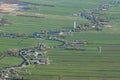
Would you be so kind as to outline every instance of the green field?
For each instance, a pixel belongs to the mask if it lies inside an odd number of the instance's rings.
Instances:
[[[120,58],[120,36],[119,38],[120,32],[120,22],[119,24],[120,18],[120,9],[119,11],[120,6],[113,6],[113,7],[106,11],[102,11],[98,13],[102,13],[101,17],[105,18],[110,20],[109,25],[113,27],[106,27],[101,31],[83,31],[74,33],[65,37],[64,40],[67,41],[80,40],[84,40],[89,41],[87,45],[80,48],[85,48],[85,51],[75,50],[67,50],[59,48],[53,49],[48,49],[47,54],[50,60],[50,64],[46,65],[31,65],[27,67],[20,69],[21,71],[26,69],[30,71],[30,74],[21,74],[24,78],[32,80],[120,80],[120,62],[119,64]],[[4,18],[9,20],[13,23],[10,25],[4,26],[0,26],[0,31],[12,33],[19,33],[32,34],[33,32],[37,32],[41,30],[56,30],[73,27],[73,22],[77,20],[77,24],[81,24],[88,23],[89,21],[80,17],[72,17],[68,14],[77,13],[84,10],[89,10],[101,4],[105,4],[110,2],[111,1],[117,1],[115,0],[73,0],[41,0],[23,0],[25,1],[36,2],[36,3],[53,5],[56,7],[40,6],[32,6],[38,8],[38,10],[33,10],[23,11],[29,13],[38,13],[42,14],[46,17],[44,18],[35,18],[25,17],[15,16],[5,15]],[[55,46],[61,44],[60,42],[40,39],[18,38],[6,38],[0,37],[0,52],[6,51],[6,50],[15,48],[16,49],[27,48],[36,46],[37,42],[44,43],[48,46]],[[17,65],[21,63],[22,62],[21,58],[17,57],[1,57],[2,55],[0,54],[0,68]],[[102,47],[102,52],[100,53],[97,48],[97,47]]]

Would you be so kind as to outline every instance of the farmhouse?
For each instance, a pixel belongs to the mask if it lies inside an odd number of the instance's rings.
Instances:
[[[46,53],[44,52],[37,51],[33,52],[27,52],[26,55],[31,56],[35,56],[37,59],[38,56],[42,56]]]
[[[64,44],[64,48],[68,50],[85,50],[80,48],[82,47],[80,46],[83,46],[89,43],[87,41],[83,41],[75,40],[71,42],[67,42]]]
[[[104,5],[99,5],[98,9],[101,10],[103,10],[104,11],[109,9],[110,7],[110,5],[108,4],[102,4]]]
[[[36,59],[30,60],[30,63],[33,64],[51,64],[49,62],[49,58],[38,58]]]

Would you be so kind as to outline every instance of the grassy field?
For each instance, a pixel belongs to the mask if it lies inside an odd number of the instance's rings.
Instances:
[[[50,30],[48,29],[54,30],[58,30],[66,27],[70,28],[68,27],[73,27],[73,21],[75,20],[79,22],[77,23],[84,23],[88,21],[84,19],[83,19],[65,16],[55,15],[48,15],[50,14],[46,15],[46,18],[31,18],[33,19],[24,17],[12,16],[5,16],[5,18],[11,21],[12,21],[13,24],[11,25],[0,27],[0,30],[3,30],[5,32],[20,33],[25,33],[27,34],[30,33],[28,34],[42,30]]]
[[[30,74],[26,74],[28,75],[20,74],[24,77],[28,79],[35,80],[120,80],[120,62],[119,64],[120,58],[119,60],[120,54],[120,36],[119,38],[120,32],[120,26],[119,28],[120,22],[119,24],[120,18],[120,13],[119,6],[115,7],[112,7],[110,10],[101,12],[99,13],[103,13],[105,14],[100,16],[110,20],[110,28],[106,27],[103,31],[84,31],[75,33],[66,37],[65,36],[65,41],[80,40],[84,40],[88,41],[88,45],[81,47],[86,49],[85,51],[75,50],[67,50],[56,48],[58,49],[49,49],[47,53],[47,55],[50,59],[51,64],[47,65],[31,65],[25,68],[21,69],[22,70],[26,70],[24,69],[30,70]],[[78,11],[89,10],[97,6],[100,4],[102,4],[110,2],[112,0],[73,0],[75,1],[69,0],[39,0],[26,0],[24,1],[36,2],[42,4],[46,4],[55,5],[55,7],[39,6],[33,6],[39,8],[39,10],[33,10],[25,11],[23,12],[38,13],[42,14],[46,17],[44,18],[34,18],[15,16],[9,16],[7,15],[3,17],[9,20],[14,23],[12,25],[4,26],[0,26],[0,30],[5,32],[20,33],[32,34],[33,32],[37,32],[37,31],[50,29],[53,30],[58,30],[64,28],[68,28],[73,27],[73,21],[77,21],[78,24],[83,24],[89,22],[89,21],[79,17],[70,17],[69,14],[76,13],[80,12]],[[48,40],[32,39],[12,38],[0,38],[0,52],[13,48],[19,49],[27,47],[32,47],[34,46],[39,42],[47,44],[48,46],[61,44],[59,42],[47,41]],[[0,68],[19,64],[22,60],[20,58],[14,57],[5,57],[0,60]],[[102,52],[100,53],[97,48],[98,46],[102,47]],[[18,45],[19,41],[21,41],[22,39],[22,42]]]
[[[0,68],[13,66],[16,65],[20,64],[22,60],[21,58],[17,57],[5,57],[1,59],[0,60],[0,66],[1,64]]]

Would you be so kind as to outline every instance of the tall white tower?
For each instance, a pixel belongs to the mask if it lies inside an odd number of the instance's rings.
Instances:
[[[76,29],[76,21],[74,21],[74,29]]]

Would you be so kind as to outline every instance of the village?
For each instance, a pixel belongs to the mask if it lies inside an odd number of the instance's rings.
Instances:
[[[44,65],[45,64],[50,64],[49,58],[48,58],[45,56],[47,52],[46,50],[47,48],[45,44],[38,43],[38,45],[36,47],[32,48],[27,48],[19,50],[12,50],[14,49],[9,50],[3,54],[5,56],[3,57],[8,56],[20,56],[23,60],[23,62],[21,64],[13,66],[6,67],[5,69],[0,70],[0,79],[5,80],[26,80],[24,78],[19,76],[19,71],[16,71],[17,69],[25,67],[29,65],[40,64]]]
[[[44,43],[37,43],[37,45],[33,47],[28,48],[24,48],[19,50],[14,49],[8,50],[5,53],[4,51],[3,57],[10,56],[16,56],[21,58],[22,60],[21,64],[13,66],[10,66],[6,68],[2,69],[0,69],[0,80],[27,80],[18,75],[17,69],[29,66],[30,65],[49,65],[51,60],[51,59],[48,58],[50,57],[45,55],[50,53],[46,51],[49,49],[54,49],[59,48],[65,50],[74,50],[85,51],[86,49],[80,47],[85,46],[89,44],[89,41],[83,40],[77,40],[69,41],[65,41],[64,38],[69,35],[73,35],[73,33],[84,31],[92,30],[99,31],[103,30],[106,25],[109,25],[110,20],[100,18],[100,15],[96,13],[98,12],[96,11],[104,11],[108,10],[114,5],[120,5],[120,2],[118,1],[114,2],[111,2],[110,4],[106,4],[100,5],[98,7],[91,10],[85,10],[79,13],[72,14],[72,17],[81,17],[86,19],[90,21],[90,23],[82,24],[77,24],[77,21],[74,21],[73,24],[70,29],[52,30],[42,30],[34,32],[33,33],[28,35],[29,34],[6,33],[8,32],[6,32],[0,31],[0,37],[17,38],[30,38],[47,40],[60,42],[61,43],[60,45],[52,46],[48,46]],[[5,4],[4,2],[0,2],[0,14],[4,14],[5,13],[10,15],[21,16],[39,18],[43,18],[47,17],[40,14],[29,14],[18,12],[13,12],[22,9],[35,9],[37,8],[23,7],[17,5],[19,4],[8,4],[5,0]],[[3,18],[1,18],[0,21],[0,26],[5,26],[13,24],[15,24],[11,22],[13,21],[9,21]],[[99,52],[101,53],[101,47],[97,47]],[[54,7],[54,5],[42,5],[43,6],[47,6]],[[30,4],[35,5],[41,5],[41,4],[30,3]],[[14,0],[13,1],[13,3],[18,3],[19,1],[18,2],[14,2]],[[26,4],[29,4],[29,3],[25,2],[27,3],[23,2]]]

